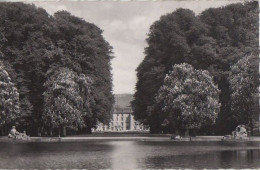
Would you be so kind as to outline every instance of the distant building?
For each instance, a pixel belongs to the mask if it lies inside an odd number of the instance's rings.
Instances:
[[[92,131],[95,132],[118,132],[137,131],[149,131],[149,127],[145,126],[134,119],[134,117],[132,113],[132,109],[129,107],[127,108],[122,109],[120,108],[115,108],[112,117],[111,121],[106,125],[102,123],[99,123],[96,128],[95,130],[93,127]]]

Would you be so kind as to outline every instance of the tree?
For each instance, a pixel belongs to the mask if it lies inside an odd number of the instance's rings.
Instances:
[[[241,59],[235,64],[231,68],[230,77],[229,75],[230,87],[232,92],[231,97],[231,106],[232,114],[237,124],[245,124],[249,126],[253,136],[254,121],[258,121],[259,115],[259,110],[254,108],[259,108],[258,104],[259,100],[258,96],[259,96],[258,90],[259,86],[259,60],[258,56],[254,55],[250,55]]]
[[[60,11],[54,14],[55,21],[57,22],[59,30],[60,30],[56,40],[59,48],[63,51],[62,56],[59,63],[61,66],[65,66],[71,68],[79,74],[83,74],[91,78],[93,83],[91,87],[91,94],[92,98],[90,102],[93,103],[90,105],[93,116],[85,117],[86,127],[85,132],[91,133],[91,128],[95,126],[98,121],[103,123],[107,123],[110,121],[112,113],[112,107],[114,102],[114,98],[112,94],[112,81],[111,66],[112,52],[112,48],[102,35],[102,30],[93,24],[87,22],[80,18],[73,16],[67,11]]]
[[[38,8],[34,5],[30,5],[22,3],[11,3],[3,2],[0,6],[0,28],[3,39],[6,42],[1,45],[1,51],[5,54],[2,59],[5,63],[8,63],[13,70],[12,78],[19,92],[21,111],[22,116],[20,121],[22,122],[19,126],[24,129],[26,129],[29,134],[33,135],[37,134],[41,125],[41,121],[40,119],[43,109],[43,84],[46,78],[45,74],[55,53],[54,45],[51,40],[52,32],[55,32],[53,19],[46,11],[41,8]]]
[[[197,129],[203,126],[203,125],[215,123],[218,114],[220,109],[219,96],[219,90],[217,86],[213,83],[213,78],[209,75],[208,71],[198,70],[194,69],[191,65],[184,63],[174,65],[172,70],[165,77],[163,86],[160,88],[156,98],[157,103],[162,103],[162,110],[166,117],[174,128],[178,130],[185,129]]]
[[[93,98],[93,94],[91,90],[92,85],[93,87],[93,82],[91,78],[83,74],[80,74],[77,78],[77,83],[79,84],[80,90],[81,95],[83,100],[83,104],[82,113],[85,125],[88,127],[93,127],[94,118],[92,109],[95,102]]]
[[[4,130],[6,126],[10,126],[16,120],[20,117],[20,109],[19,94],[16,87],[15,86],[12,82],[10,77],[9,76],[2,63],[1,61],[0,64],[0,127],[2,131],[2,135],[4,135]]]
[[[204,11],[199,15],[200,20],[206,24],[209,30],[207,35],[215,40],[216,44],[214,47],[216,52],[216,59],[214,63],[207,69],[211,74],[214,78],[215,83],[216,83],[221,91],[220,96],[221,107],[214,131],[218,134],[224,135],[233,131],[237,123],[232,113],[231,108],[231,91],[229,78],[231,66],[235,64],[239,60],[245,56],[250,54],[255,55],[259,55],[258,45],[259,37],[258,26],[259,28],[259,10],[257,1],[249,1],[251,2],[240,3],[228,5],[224,7],[218,8],[211,8]]]
[[[44,93],[44,113],[42,118],[46,125],[47,125],[51,128],[59,128],[59,136],[60,134],[60,129],[63,128],[63,135],[66,136],[66,128],[68,128],[76,130],[85,126],[84,120],[84,116],[87,115],[87,110],[89,107],[88,98],[87,94],[89,93],[89,79],[81,74],[80,78],[77,73],[67,68],[53,68],[48,71],[49,78],[44,85],[46,89]],[[84,87],[81,86],[84,85]]]
[[[231,94],[229,80],[230,67],[247,54],[259,55],[258,46],[258,27],[259,23],[258,12],[258,2],[252,1],[253,2],[240,3],[228,5],[224,7],[207,9],[197,16],[191,11],[186,9],[178,9],[172,13],[163,16],[151,25],[147,40],[148,46],[145,50],[145,58],[136,70],[137,76],[136,90],[132,104],[135,118],[145,124],[149,124],[151,132],[158,133],[163,128],[160,122],[163,121],[160,106],[155,103],[155,96],[162,85],[166,74],[172,69],[172,65],[179,64],[184,62],[190,64],[196,69],[208,70],[214,81],[218,86],[221,91],[219,97],[221,105],[220,111],[215,127],[211,127],[212,133],[219,134],[223,134],[230,133],[234,128],[235,120],[233,120],[231,109]],[[151,105],[153,109],[150,110]]]
[[[110,119],[113,102],[112,87],[111,62],[112,56],[112,48],[102,35],[102,30],[93,24],[87,22],[80,18],[76,17],[65,11],[60,11],[51,16],[43,9],[32,5],[21,3],[12,3],[4,2],[0,4],[0,50],[4,55],[2,59],[11,78],[15,83],[19,93],[21,108],[20,128],[26,129],[29,134],[36,135],[42,130],[43,125],[41,119],[42,119],[44,100],[43,94],[45,90],[44,84],[47,80],[47,72],[52,64],[58,67],[66,67],[77,73],[77,75],[83,74],[92,79],[94,84],[91,88],[91,106],[92,115],[87,118],[87,128],[90,132],[91,127],[95,126],[97,121],[108,122]]]
[[[190,54],[191,48],[197,41],[200,36],[206,34],[207,30],[204,23],[199,20],[191,10],[185,9],[179,9],[174,12],[163,16],[150,27],[149,37],[147,39],[148,46],[145,50],[145,57],[141,64],[137,67],[137,76],[138,80],[136,86],[136,92],[134,95],[134,99],[132,103],[135,118],[145,124],[149,124],[150,126],[151,132],[160,132],[160,122],[158,116],[160,113],[160,108],[156,109],[154,107],[155,112],[148,112],[148,107],[153,105],[155,102],[154,98],[158,91],[161,86],[162,86],[165,75],[172,69],[172,65],[179,64],[188,61],[188,57]]]

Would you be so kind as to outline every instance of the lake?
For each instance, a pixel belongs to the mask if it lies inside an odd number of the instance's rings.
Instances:
[[[106,168],[114,169],[155,168],[260,168],[260,142],[208,142],[194,141],[190,142],[158,141],[122,141],[100,140],[81,142],[41,143],[8,143],[0,142],[0,168],[85,168],[89,169]]]

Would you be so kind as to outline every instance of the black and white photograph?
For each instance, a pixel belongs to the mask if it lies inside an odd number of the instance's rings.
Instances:
[[[102,169],[121,170],[144,169],[260,169],[260,137],[259,62],[259,1],[246,0],[97,0],[0,0],[0,169]]]

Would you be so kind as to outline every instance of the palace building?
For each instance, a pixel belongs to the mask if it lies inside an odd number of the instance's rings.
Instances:
[[[129,107],[125,108],[115,108],[111,120],[108,125],[101,123],[99,123],[95,130],[93,127],[92,132],[118,132],[137,131],[149,131],[149,127],[143,125],[134,119],[134,117],[132,113],[132,109]]]

